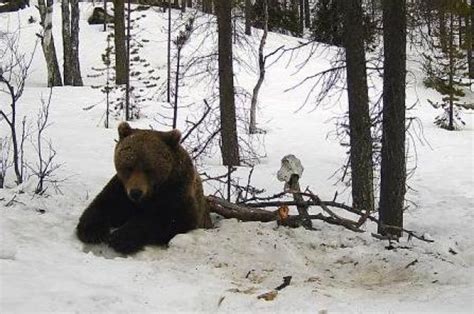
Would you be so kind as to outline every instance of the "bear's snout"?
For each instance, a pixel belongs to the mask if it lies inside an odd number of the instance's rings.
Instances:
[[[129,197],[132,201],[139,202],[141,199],[143,195],[143,192],[141,190],[137,189],[131,189],[129,193]]]
[[[146,176],[143,172],[139,171],[134,171],[125,183],[127,194],[130,200],[137,203],[143,201],[146,197],[149,191],[149,185]]]

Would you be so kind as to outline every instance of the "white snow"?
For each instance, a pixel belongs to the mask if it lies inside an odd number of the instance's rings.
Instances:
[[[0,312],[5,313],[36,312],[225,312],[383,312],[472,313],[474,290],[474,217],[473,116],[466,112],[467,127],[458,132],[449,132],[435,127],[432,122],[437,113],[425,100],[437,95],[423,88],[418,64],[410,61],[411,82],[408,89],[408,103],[420,102],[411,114],[420,118],[426,142],[417,144],[417,171],[411,179],[407,199],[415,203],[405,214],[405,227],[423,233],[435,241],[431,244],[405,238],[390,251],[385,248],[388,243],[371,237],[376,227],[368,224],[366,233],[357,234],[339,227],[315,221],[316,231],[278,227],[273,223],[243,222],[216,219],[216,228],[209,230],[198,230],[175,237],[167,248],[149,247],[134,256],[121,257],[105,246],[86,246],[75,238],[74,229],[81,212],[114,173],[112,157],[116,130],[103,128],[104,96],[91,86],[101,79],[87,77],[93,66],[100,67],[106,34],[101,31],[102,26],[89,26],[86,21],[93,4],[82,4],[80,44],[81,68],[86,86],[53,88],[50,118],[51,125],[47,132],[58,152],[57,162],[64,164],[57,172],[57,179],[66,179],[57,190],[50,186],[45,196],[33,196],[34,178],[15,188],[13,172],[8,172],[7,189],[0,189]],[[331,199],[337,189],[341,194],[339,201],[349,202],[348,191],[330,176],[345,160],[345,150],[328,133],[335,129],[332,117],[345,111],[347,105],[345,95],[335,105],[323,104],[316,109],[311,104],[297,112],[311,86],[283,92],[301,79],[327,67],[331,52],[316,56],[298,73],[297,67],[307,57],[307,49],[291,56],[286,55],[269,68],[260,95],[259,127],[266,129],[265,144],[266,157],[254,168],[253,185],[266,189],[271,194],[281,192],[284,185],[275,178],[283,156],[293,154],[301,160],[304,170],[300,185],[309,187],[323,199]],[[160,70],[161,84],[166,76],[166,14],[151,9],[143,12],[147,16],[141,22],[152,43],[145,51],[151,64]],[[40,104],[40,98],[48,95],[44,57],[38,49],[35,56],[25,92],[19,103],[19,115],[34,119]],[[30,15],[39,18],[35,7],[16,13],[0,15],[0,33],[21,25],[21,50],[27,53],[32,50],[39,25],[26,22]],[[274,301],[257,300],[258,295],[269,291],[281,284],[284,276],[292,276],[291,284],[280,292]],[[258,77],[241,66],[236,66],[238,84],[250,90]],[[282,45],[296,46],[297,39],[269,33],[267,52]],[[59,60],[62,55],[59,5],[54,6],[53,29]],[[147,128],[163,104],[150,102],[144,110],[149,117],[132,124]],[[181,88],[186,101],[201,100],[206,90]],[[206,171],[223,172],[217,152],[216,157],[206,160],[203,166]],[[237,47],[236,52],[256,64],[255,53]],[[6,124],[0,121],[0,138],[7,134]],[[237,173],[246,181],[249,169],[242,168]],[[0,96],[2,109],[9,105],[5,94]],[[259,31],[254,31],[253,46],[257,49]],[[27,159],[35,158],[27,142]],[[89,110],[82,109],[95,104],[100,104]]]

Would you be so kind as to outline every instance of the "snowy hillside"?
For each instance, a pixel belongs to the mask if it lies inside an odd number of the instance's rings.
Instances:
[[[91,78],[92,68],[102,66],[101,56],[106,46],[106,35],[100,26],[89,26],[86,19],[92,11],[92,4],[84,3],[81,8],[80,57],[85,86],[53,88],[48,134],[57,152],[57,162],[62,164],[55,177],[62,181],[58,188],[50,187],[42,198],[34,195],[35,179],[15,188],[13,171],[8,173],[7,188],[0,190],[0,313],[47,312],[286,312],[383,312],[472,313],[474,290],[474,118],[470,113],[465,114],[466,126],[459,132],[449,132],[435,127],[432,122],[437,113],[427,102],[426,97],[438,97],[423,87],[418,63],[409,61],[410,79],[407,104],[419,102],[409,115],[420,117],[425,141],[416,143],[417,169],[411,179],[407,199],[416,204],[405,213],[405,227],[432,238],[435,243],[427,243],[405,237],[391,250],[386,249],[388,243],[371,237],[376,227],[369,224],[365,233],[354,233],[341,227],[315,222],[316,231],[278,227],[273,223],[243,223],[236,220],[216,220],[216,229],[198,230],[175,237],[167,248],[149,247],[136,255],[124,258],[104,246],[85,246],[75,237],[74,229],[83,210],[115,172],[112,157],[117,131],[103,128],[104,95],[90,85],[103,84],[100,78]],[[345,150],[330,134],[335,128],[332,118],[346,111],[347,97],[316,107],[310,104],[298,111],[311,87],[311,83],[289,92],[284,91],[305,77],[325,68],[333,52],[329,49],[319,56],[315,55],[299,72],[297,67],[306,60],[310,47],[293,54],[286,54],[269,68],[260,95],[259,126],[267,130],[263,148],[266,155],[254,169],[253,184],[273,194],[282,191],[282,184],[276,178],[282,156],[293,154],[300,158],[305,168],[301,181],[302,186],[308,186],[323,199],[332,199],[337,190],[340,194],[338,201],[349,202],[349,192],[331,176],[346,160]],[[154,68],[159,70],[161,85],[166,77],[166,14],[150,8],[139,23],[150,41],[144,52]],[[48,97],[44,57],[38,45],[24,94],[18,105],[19,115],[34,121],[42,98]],[[35,45],[38,23],[28,24],[29,16],[39,19],[36,8],[29,8],[16,13],[0,15],[0,34],[21,27],[21,50],[29,53]],[[236,53],[249,61],[249,66],[236,66],[236,84],[251,91],[258,76],[247,69],[256,67],[256,53],[260,32],[255,31],[252,40],[254,51],[238,47]],[[161,126],[156,121],[163,109],[163,103],[148,101],[143,110],[147,117],[131,124],[136,127]],[[266,49],[269,53],[281,45],[298,46],[298,39],[270,33]],[[282,284],[284,276],[292,276],[291,284],[280,292],[272,302],[256,298]],[[182,91],[184,102],[201,101],[205,94],[204,86],[197,86]],[[217,151],[214,157],[203,161],[203,171],[224,173]],[[63,60],[60,27],[53,28],[59,60]],[[207,30],[193,36],[189,46],[198,45],[200,37],[211,36],[214,31]],[[55,5],[54,25],[61,25],[60,8]],[[7,126],[0,119],[0,139],[8,134]],[[237,172],[243,181],[247,180],[249,168],[242,168]],[[34,160],[30,142],[26,143],[28,159]],[[0,101],[2,108],[8,105],[7,95],[1,94]],[[178,12],[173,12],[174,20],[180,19]],[[184,48],[184,55],[195,49]]]

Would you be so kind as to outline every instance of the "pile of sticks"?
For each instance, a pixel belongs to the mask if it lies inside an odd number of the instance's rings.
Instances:
[[[244,221],[254,221],[267,222],[276,221],[278,225],[293,227],[303,227],[309,230],[317,230],[312,225],[312,220],[321,220],[334,225],[339,225],[352,231],[361,233],[366,231],[360,228],[368,221],[380,224],[379,220],[369,213],[357,210],[343,203],[336,202],[334,198],[332,201],[323,201],[315,194],[307,188],[304,192],[289,190],[268,197],[254,198],[238,203],[233,203],[221,198],[214,196],[206,196],[212,212],[216,213],[226,218],[234,218]],[[434,242],[434,241],[404,228],[399,228],[404,232],[409,236],[427,242]],[[360,217],[356,220],[354,220],[343,217],[335,212],[336,209],[345,211]],[[308,209],[313,206],[321,208],[322,212],[315,214],[308,214]],[[296,206],[298,213],[297,215],[289,215],[288,206]],[[294,200],[282,200],[289,195],[293,195]],[[381,236],[373,234],[373,236],[379,239],[386,239]],[[394,226],[389,227],[398,228]]]

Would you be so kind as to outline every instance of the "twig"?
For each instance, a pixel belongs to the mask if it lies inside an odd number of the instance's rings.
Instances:
[[[204,99],[204,102],[206,106],[206,110],[203,114],[201,118],[195,123],[193,123],[193,125],[189,131],[185,134],[181,140],[181,143],[183,143],[192,133],[206,118],[210,112],[212,108],[211,107],[208,103],[206,99]]]
[[[283,283],[277,287],[276,286],[275,290],[279,291],[285,288],[290,285],[292,277],[293,276],[286,276],[284,277],[283,278]]]
[[[405,270],[406,269],[416,264],[417,262],[418,264],[418,260],[416,259],[414,260],[405,266]]]
[[[276,220],[281,225],[292,227],[297,227],[301,225],[302,217],[298,215],[289,216],[283,221],[279,221],[278,210],[272,211],[261,209],[267,207],[298,206],[318,206],[330,214],[329,218],[320,213],[315,215],[309,215],[306,219],[317,220],[322,220],[330,224],[340,225],[354,232],[365,232],[359,228],[359,223],[348,219],[343,218],[337,215],[327,207],[333,207],[345,210],[356,215],[367,217],[368,220],[380,224],[378,219],[363,212],[357,210],[345,204],[333,201],[322,201],[312,193],[299,192],[305,196],[312,197],[312,201],[297,202],[299,201],[274,201],[234,204],[213,196],[208,196],[208,200],[211,206],[211,211],[219,214],[226,218],[236,218],[245,221],[258,221],[267,222]],[[428,239],[423,235],[419,235],[412,231],[397,226],[383,225],[383,226],[401,230],[410,236],[422,241],[431,243],[435,240]],[[293,191],[288,191],[268,197],[264,197],[259,199],[274,199],[283,196]],[[386,238],[377,234],[372,234],[375,238],[386,240]]]

